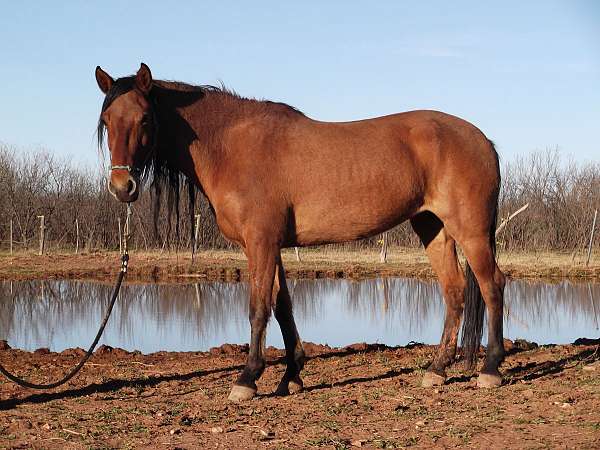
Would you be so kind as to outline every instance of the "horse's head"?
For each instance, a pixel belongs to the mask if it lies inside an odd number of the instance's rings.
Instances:
[[[152,102],[149,97],[153,82],[150,70],[143,62],[136,75],[115,80],[98,66],[95,72],[96,79],[100,89],[106,96],[103,104],[98,126],[98,134],[99,144],[102,145],[105,130],[107,131],[111,165],[108,186],[110,193],[122,202],[133,202],[138,198],[141,174],[155,151],[156,128],[155,117]]]

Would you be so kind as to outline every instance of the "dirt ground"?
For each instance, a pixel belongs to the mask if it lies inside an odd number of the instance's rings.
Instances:
[[[24,389],[0,379],[0,448],[120,448],[192,449],[201,448],[335,448],[600,448],[600,341],[581,340],[573,345],[536,347],[523,343],[506,341],[509,354],[502,368],[506,382],[500,389],[478,390],[473,376],[464,373],[458,364],[450,370],[447,384],[438,388],[420,388],[420,378],[436,347],[416,344],[403,347],[358,344],[340,349],[306,343],[309,358],[303,372],[305,391],[284,398],[272,395],[283,372],[282,350],[268,349],[268,366],[258,385],[260,396],[244,404],[231,404],[225,399],[245,361],[247,346],[224,345],[209,352],[176,353],[162,352],[147,355],[102,346],[77,377],[61,388],[45,392]],[[392,249],[387,264],[380,264],[377,251],[301,250],[301,263],[290,250],[283,255],[289,278],[360,278],[391,276],[433,277],[433,273],[422,250]],[[128,281],[240,280],[246,277],[247,264],[241,252],[200,252],[193,264],[188,254],[132,253]],[[40,257],[32,253],[1,256],[0,279],[11,280],[44,278],[113,280],[119,266],[118,253],[97,253],[78,255],[53,253]],[[570,254],[500,254],[499,263],[509,277],[600,281],[600,262],[597,254],[588,268]],[[75,364],[83,352],[80,348],[54,353],[42,348],[33,353],[10,349],[0,341],[0,361],[10,369],[37,382],[56,380]]]
[[[300,249],[302,262],[298,262],[292,250],[286,250],[283,255],[287,276],[291,278],[365,278],[395,276],[430,278],[434,276],[423,249],[390,248],[387,264],[379,263],[379,253],[376,249],[347,251],[324,247],[316,249]],[[214,280],[243,280],[247,274],[247,264],[245,256],[239,251],[201,251],[192,262],[190,253],[142,252],[132,251],[128,281],[175,281],[205,279]],[[41,256],[31,252],[12,255],[3,254],[0,259],[0,279],[11,280],[44,278],[113,280],[120,266],[120,260],[117,252],[88,253],[76,255],[69,253],[51,253]],[[587,268],[581,254],[537,252],[533,253],[499,252],[498,258],[500,267],[509,276],[516,278],[547,279],[600,280],[600,255],[594,254]]]
[[[535,347],[527,343],[506,341],[509,355],[502,368],[506,383],[498,389],[485,390],[476,388],[474,377],[462,373],[459,365],[450,370],[447,384],[438,388],[421,388],[419,384],[423,369],[432,356],[435,347],[416,344],[403,347],[357,344],[340,349],[306,343],[308,358],[303,375],[305,390],[287,397],[276,397],[272,394],[283,372],[282,351],[268,349],[268,366],[259,383],[259,396],[248,402],[233,405],[225,399],[245,359],[247,346],[225,345],[203,353],[157,353],[148,355],[101,347],[78,377],[62,388],[47,392],[27,390],[8,382],[0,381],[0,448],[151,448],[155,449],[238,448],[438,448],[600,448],[600,341],[583,340],[572,345]],[[76,362],[83,350],[66,350],[61,353],[51,353],[43,349],[33,352],[7,349],[0,351],[0,361],[11,369],[38,381],[57,378]]]

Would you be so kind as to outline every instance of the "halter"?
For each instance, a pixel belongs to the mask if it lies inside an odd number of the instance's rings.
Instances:
[[[119,169],[126,170],[129,172],[133,172],[133,168],[131,166],[127,165],[111,165],[110,170],[115,170]],[[138,170],[140,169],[135,169]]]

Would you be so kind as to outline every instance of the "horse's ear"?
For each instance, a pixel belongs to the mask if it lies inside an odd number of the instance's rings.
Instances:
[[[114,82],[113,78],[109,74],[102,70],[100,66],[97,66],[95,72],[95,76],[99,87],[101,91],[105,94],[109,91],[112,86]]]
[[[146,64],[142,63],[138,71],[135,78],[135,85],[140,91],[146,95],[150,92],[152,85],[152,76],[151,72],[149,68]]]

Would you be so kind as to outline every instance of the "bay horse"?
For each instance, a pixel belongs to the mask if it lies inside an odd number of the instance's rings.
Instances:
[[[460,118],[437,111],[421,110],[350,122],[330,123],[313,120],[287,104],[243,98],[224,88],[153,79],[150,69],[143,62],[135,75],[114,79],[98,66],[94,77],[105,96],[98,124],[98,136],[100,148],[106,131],[111,161],[109,190],[120,202],[136,201],[142,180],[150,177],[154,186],[166,186],[178,197],[184,179],[191,195],[197,187],[209,200],[223,236],[240,245],[248,259],[250,291],[249,316],[251,328],[250,346],[246,364],[228,396],[231,401],[250,400],[257,392],[256,382],[265,368],[264,349],[266,326],[272,311],[280,326],[285,345],[287,367],[275,394],[285,395],[302,388],[301,372],[305,356],[293,315],[280,252],[282,248],[344,242],[372,236],[408,220],[424,246],[432,266],[439,279],[446,307],[445,322],[439,348],[422,381],[423,387],[445,383],[446,368],[456,358],[457,338],[463,313],[463,352],[468,366],[472,367],[480,345],[485,309],[488,316],[488,343],[486,357],[477,381],[480,387],[500,386],[502,380],[498,368],[503,359],[503,295],[505,279],[495,260],[495,230],[500,180],[498,156],[492,143],[477,127]],[[466,258],[466,276],[457,260],[456,242],[460,245]]]

